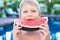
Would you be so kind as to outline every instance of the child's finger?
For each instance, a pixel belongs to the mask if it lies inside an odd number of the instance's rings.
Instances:
[[[15,21],[14,19],[14,28],[12,29],[17,29],[17,30],[22,28],[21,25],[20,20],[16,19]]]
[[[44,27],[48,28],[49,27],[47,23],[43,24],[42,27]]]
[[[14,22],[14,26],[21,25],[21,23],[19,19],[15,19]]]
[[[49,30],[43,27],[38,30],[42,30],[46,32],[46,31],[50,31]]]
[[[49,29],[47,24],[44,24],[44,25],[40,27],[40,32],[44,34],[47,33],[45,34],[50,33],[49,31]]]
[[[15,22],[14,26],[18,27],[22,27],[21,26],[20,24],[16,24]]]
[[[40,27],[39,31],[40,30],[48,31],[48,29],[43,27]]]
[[[40,30],[40,34],[45,35],[46,35],[47,32],[43,31],[45,30]]]
[[[40,30],[40,36],[43,37],[44,40],[45,40],[48,35],[50,35],[49,31]]]
[[[44,24],[39,27],[40,28],[44,28],[49,30],[49,28],[48,24]]]
[[[38,30],[42,33],[45,34],[49,34],[49,31],[47,30]]]
[[[21,30],[21,27],[15,27],[14,30]]]
[[[17,33],[21,33],[21,31],[19,30],[15,30],[16,35]]]
[[[16,30],[18,29],[12,31],[14,32],[11,33],[15,34],[14,37],[16,35],[17,36],[21,35],[22,31],[20,30]]]

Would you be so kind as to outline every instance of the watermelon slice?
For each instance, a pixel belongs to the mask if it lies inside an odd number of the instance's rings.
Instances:
[[[25,20],[21,20],[21,26],[31,28],[35,28],[39,27],[44,24],[48,22],[48,18],[46,17],[41,17],[43,18],[31,19]]]
[[[22,20],[15,20],[20,23],[17,24],[19,25],[20,24],[22,26],[22,30],[27,31],[34,31],[40,29],[40,26],[48,22],[48,18],[46,17],[42,17],[40,18],[34,19]]]

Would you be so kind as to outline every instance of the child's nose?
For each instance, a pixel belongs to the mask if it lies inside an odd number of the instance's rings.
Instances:
[[[31,11],[30,13],[29,11],[28,15],[32,15]]]

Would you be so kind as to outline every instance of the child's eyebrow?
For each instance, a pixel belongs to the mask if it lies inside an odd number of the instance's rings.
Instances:
[[[33,11],[37,11],[35,10],[30,10]]]

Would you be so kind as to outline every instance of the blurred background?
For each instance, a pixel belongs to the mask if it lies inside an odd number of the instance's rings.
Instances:
[[[22,0],[0,0],[0,40],[12,40],[12,35],[13,23],[14,19],[18,18],[19,5],[21,1]],[[48,18],[48,22],[50,33],[50,40],[60,40],[60,0],[37,0],[40,4],[41,9],[42,13],[42,16],[47,16]]]

